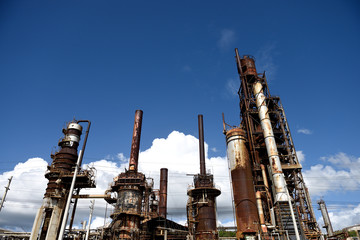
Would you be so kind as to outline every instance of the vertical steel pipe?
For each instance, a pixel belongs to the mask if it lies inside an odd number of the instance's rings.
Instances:
[[[334,234],[332,226],[330,219],[325,202],[322,199],[318,201],[319,207],[319,211],[320,209],[323,217],[324,223],[324,228],[326,229],[328,236],[329,237],[330,237]]]
[[[265,224],[265,219],[264,214],[262,201],[261,197],[261,193],[262,192],[258,191],[256,193],[257,208],[258,208],[260,224],[261,226],[262,232],[267,232],[267,228]]]
[[[168,176],[168,169],[166,168],[161,168],[160,173],[160,192],[159,211],[159,215],[164,218],[166,219],[167,215],[167,194]]]
[[[246,136],[245,131],[239,128],[235,128],[226,132],[227,151],[227,155],[230,165],[231,174],[233,189],[235,210],[237,229],[237,238],[243,238],[248,235],[256,235],[259,231],[259,219],[255,195],[250,159],[246,143]]]
[[[137,172],[138,164],[138,159],[140,144],[141,131],[142,121],[142,117],[143,113],[142,110],[136,110],[135,115],[134,126],[132,140],[130,157],[129,166],[129,170]]]
[[[273,180],[274,182],[276,194],[275,198],[275,202],[279,202],[288,201],[288,198],[286,190],[286,183],[283,174],[281,164],[273,131],[270,119],[268,112],[268,108],[266,104],[266,97],[263,92],[263,87],[261,82],[257,81],[254,85],[253,89],[253,93],[256,99],[256,105],[258,109],[258,113],[262,128],[264,136],[267,153],[269,158],[269,162],[271,167]]]
[[[199,139],[199,145],[200,163],[200,175],[206,175],[205,157],[204,144],[204,138],[203,121],[203,115],[198,115],[198,121]]]

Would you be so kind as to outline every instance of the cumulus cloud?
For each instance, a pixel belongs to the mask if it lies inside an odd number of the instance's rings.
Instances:
[[[200,168],[199,164],[198,139],[193,136],[184,134],[174,130],[167,138],[158,138],[153,141],[152,146],[139,154],[139,171],[143,172],[147,177],[154,179],[154,188],[159,189],[159,182],[160,168],[168,168],[168,218],[183,224],[186,222],[186,212],[187,192],[188,186],[192,184],[193,178],[186,174],[198,174]],[[45,160],[38,158],[32,158],[23,163],[19,163],[12,171],[4,173],[0,175],[0,185],[5,186],[9,177],[14,176],[5,206],[1,213],[0,227],[20,231],[30,231],[37,211],[41,205],[47,182],[44,176],[47,164]],[[217,198],[218,218],[220,223],[227,223],[233,219],[232,212],[231,196],[226,156],[207,158],[208,146],[205,142],[206,164],[207,171],[213,173],[215,182],[223,193]],[[116,155],[117,162],[104,159],[92,162],[82,167],[87,168],[92,167],[96,169],[96,181],[97,187],[93,189],[83,189],[79,194],[103,194],[115,176],[124,171],[128,166],[128,158],[121,153]],[[101,227],[106,222],[112,221],[109,217],[114,208],[109,205],[102,199],[96,199],[94,211],[93,215],[92,228]],[[81,228],[81,221],[88,221],[90,209],[90,199],[79,199],[74,224],[75,228]]]
[[[218,42],[218,46],[221,50],[225,50],[231,47],[233,43],[234,43],[236,38],[235,33],[233,30],[227,29],[223,29],[221,32],[220,38]]]
[[[300,163],[306,162],[305,161],[305,156],[306,156],[303,151],[299,150],[300,151],[296,151],[296,154]]]
[[[305,153],[304,155],[303,151],[299,150],[301,151],[296,151],[296,154],[300,163],[303,163],[305,160]]]
[[[359,176],[360,168],[360,159],[353,156],[350,156],[344,153],[340,152],[338,154],[326,157],[322,157],[322,160],[329,165],[318,164],[303,172],[304,177],[309,188],[310,192],[313,196],[321,196],[329,192],[340,191],[355,191],[360,189],[360,180]]]
[[[44,173],[46,170],[47,162],[40,158],[30,158],[26,162],[17,164],[12,171],[2,173],[0,176],[0,186],[6,186],[8,183],[8,178],[13,177],[3,208],[1,212],[0,225],[1,228],[7,228],[19,231],[29,230],[29,223],[33,222],[37,209],[40,207],[45,190],[47,181],[44,177]]]
[[[307,135],[311,135],[312,133],[312,131],[308,129],[302,128],[303,129],[298,129],[297,132],[300,133]]]

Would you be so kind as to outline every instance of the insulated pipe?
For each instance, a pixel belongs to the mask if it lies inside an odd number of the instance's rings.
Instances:
[[[82,149],[82,153],[79,164],[79,167],[81,167],[82,161],[86,146],[88,137],[91,124],[92,123],[88,120],[78,120],[77,123],[84,122],[88,123],[88,124],[85,137],[83,143]],[[69,228],[71,232],[73,224],[73,223],[77,206],[78,199],[75,199],[72,211],[71,220],[70,218],[70,223]],[[78,195],[80,191],[79,187],[76,191],[76,195]]]
[[[161,168],[160,173],[160,192],[159,211],[159,215],[164,218],[166,219],[167,215],[167,194],[168,176],[168,169],[166,168]]]
[[[198,115],[198,120],[199,138],[199,145],[200,163],[200,175],[201,175],[205,176],[206,174],[205,160],[204,143],[204,139],[203,122],[203,115]]]
[[[259,218],[261,226],[262,232],[267,232],[267,228],[265,224],[265,219],[264,215],[262,202],[261,197],[261,192],[259,191],[257,191],[256,194],[257,207],[259,215]]]
[[[129,166],[129,170],[132,171],[137,172],[138,166],[138,159],[140,144],[141,129],[142,123],[142,118],[143,112],[140,110],[136,110],[135,115],[134,125],[132,141],[130,157]]]
[[[256,99],[256,105],[258,109],[260,121],[264,136],[267,153],[269,158],[269,162],[271,167],[273,180],[274,182],[276,194],[275,198],[275,202],[281,202],[288,201],[288,198],[286,190],[286,183],[283,174],[279,156],[278,154],[276,142],[274,136],[270,119],[268,112],[268,109],[265,102],[266,98],[263,92],[263,87],[260,81],[257,81],[253,87],[253,93]]]
[[[79,153],[77,164],[76,164],[74,173],[71,185],[69,192],[68,198],[66,203],[64,215],[63,217],[59,235],[58,240],[62,240],[63,238],[64,233],[66,225],[68,218],[68,214],[71,201],[75,184],[76,182],[77,174],[79,170],[79,165],[80,161],[82,158],[82,150],[80,150]]]
[[[264,184],[267,189],[268,192],[269,190],[269,186],[267,177],[265,167],[263,164],[260,164],[261,169],[262,171],[262,175]]]

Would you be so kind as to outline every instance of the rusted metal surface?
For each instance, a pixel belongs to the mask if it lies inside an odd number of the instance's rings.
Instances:
[[[145,175],[139,172],[129,171],[124,172],[126,173],[121,173],[115,180],[111,187],[111,192],[117,192],[117,197],[114,211],[111,215],[112,221],[111,227],[111,231],[112,239],[139,239],[140,229],[139,227],[141,218],[142,202],[145,186]],[[104,198],[108,201],[110,199]]]
[[[256,76],[257,74],[256,68],[255,65],[255,61],[253,57],[249,56],[245,56],[241,59],[240,60],[242,73],[247,76],[252,75]]]
[[[235,213],[236,217],[237,231],[237,238],[243,238],[247,235],[255,236],[259,231],[259,220],[254,189],[253,179],[250,160],[248,150],[246,144],[246,136],[245,131],[239,128],[235,128],[226,132],[227,151],[227,155],[230,165],[232,183],[234,198]]]
[[[58,146],[61,148],[56,153],[51,155],[52,162],[44,176],[49,180],[44,197],[43,204],[35,218],[30,239],[56,239],[59,233],[59,228],[63,218],[66,200],[69,194],[71,183],[78,158],[78,154],[77,152],[80,141],[80,137],[82,133],[82,127],[78,122],[89,122],[88,126],[86,138],[88,134],[91,121],[84,120],[70,122],[64,130],[63,128],[64,137],[59,141]],[[79,188],[86,187],[95,187],[93,173],[90,171],[80,171],[80,177],[76,179],[75,187]],[[84,146],[87,144],[85,139]]]
[[[199,139],[199,146],[200,164],[200,175],[206,175],[205,159],[204,142],[204,138],[203,121],[203,115],[198,115],[198,121]]]
[[[132,171],[137,171],[138,165],[138,159],[140,144],[141,130],[142,122],[142,118],[143,112],[140,110],[136,110],[135,115],[134,125],[133,132],[132,140],[130,157],[129,166],[129,170]]]
[[[107,195],[111,192],[117,192],[117,197],[114,212],[111,214],[112,222],[109,228],[109,239],[140,239],[140,223],[142,216],[142,204],[144,196],[148,194],[144,191],[147,187],[146,179],[144,174],[138,171],[138,157],[139,153],[141,132],[142,116],[142,110],[136,110],[135,115],[134,125],[131,149],[131,153],[129,163],[129,170],[119,174],[114,180],[112,184],[105,194]],[[104,199],[110,203],[113,203],[113,199],[108,197]]]
[[[74,167],[75,167],[78,156],[77,151],[79,145],[82,128],[81,125],[72,122],[68,124],[67,129],[63,131],[65,135],[64,138],[59,141],[60,151],[56,152],[53,158],[53,161],[48,172],[44,175],[49,180],[45,195],[45,197],[51,197],[55,195],[61,198],[61,192],[64,188],[66,189],[65,185],[60,181],[58,181],[60,174],[65,174],[71,172]]]
[[[189,197],[187,205],[187,215],[190,234],[194,236],[195,240],[206,239],[212,240],[213,239],[218,239],[218,235],[216,221],[216,197],[220,195],[221,191],[214,186],[213,179],[213,175],[206,174],[204,147],[203,126],[203,115],[198,115],[199,136],[200,168],[200,174],[194,176],[194,189],[189,189],[187,193]]]
[[[263,208],[261,193],[260,191],[257,191],[256,194],[257,207],[259,214],[259,218],[262,231],[265,233],[267,232],[267,228],[265,224],[265,218]]]
[[[160,190],[159,209],[159,215],[164,218],[168,217],[167,216],[167,194],[168,176],[168,169],[166,168],[162,168],[160,171]]]
[[[279,97],[270,95],[270,93],[265,73],[258,73],[255,66],[255,59],[249,56],[240,56],[237,49],[235,49],[235,57],[241,84],[239,89],[241,126],[243,126],[247,133],[249,153],[253,168],[253,180],[255,187],[255,191],[260,191],[262,194],[263,209],[266,226],[274,227],[279,230],[279,235],[281,239],[285,239],[286,237],[278,218],[273,218],[274,209],[278,208],[274,205],[278,205],[288,198],[286,188],[294,202],[295,207],[299,212],[299,220],[305,238],[310,239],[318,238],[321,234],[320,229],[316,221],[308,191],[303,179],[301,171],[301,166],[299,163],[285,113]],[[262,230],[263,238],[268,236]]]

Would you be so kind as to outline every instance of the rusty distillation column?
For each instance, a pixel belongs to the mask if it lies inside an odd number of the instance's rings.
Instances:
[[[48,167],[48,170],[44,176],[49,180],[44,197],[43,203],[36,216],[32,230],[30,239],[33,240],[37,239],[41,240],[56,239],[58,235],[64,212],[67,197],[69,193],[71,182],[66,182],[61,178],[65,175],[71,175],[72,171],[76,164],[78,157],[78,148],[82,131],[82,126],[79,124],[71,121],[64,130],[63,128],[64,137],[58,143],[60,150],[50,157],[53,159],[51,166]]]
[[[235,128],[225,132],[226,136],[227,150],[227,156],[230,166],[232,183],[234,198],[235,213],[237,228],[237,233],[236,235],[237,239],[247,239],[250,237],[255,237],[259,232],[259,218],[254,187],[249,153],[246,144],[246,134],[244,130],[240,128]]]
[[[159,215],[164,218],[166,219],[167,215],[167,194],[168,176],[168,169],[166,168],[161,168],[160,173],[160,192],[159,211]]]
[[[195,236],[195,240],[207,240],[218,239],[218,235],[216,221],[216,197],[220,195],[221,191],[214,186],[213,175],[208,174],[206,173],[204,147],[203,120],[203,116],[198,114],[199,135],[200,169],[200,174],[194,176],[194,188],[189,190],[188,191],[189,201],[188,206],[189,204],[191,210],[190,213],[188,211],[188,220],[195,218],[195,224],[193,225],[195,229],[193,229]]]
[[[317,209],[321,210],[322,216],[323,216],[324,224],[323,228],[325,228],[327,232],[329,238],[330,237],[334,235],[334,234],[332,226],[329,215],[327,209],[326,205],[323,199],[322,199],[317,202],[319,204],[319,208]]]
[[[135,117],[130,159],[129,164],[129,169],[115,177],[112,186],[105,192],[117,192],[117,196],[115,208],[113,214],[111,214],[112,221],[110,228],[112,239],[140,239],[140,227],[142,203],[146,181],[145,174],[138,172],[138,159],[140,143],[142,116],[142,110],[136,110]],[[104,199],[111,203],[111,199]]]
[[[283,173],[274,133],[272,127],[267,104],[267,99],[264,93],[263,83],[258,77],[255,65],[254,59],[248,56],[244,56],[240,61],[242,68],[247,69],[243,74],[251,78],[255,81],[252,86],[252,92],[256,101],[256,106],[258,110],[258,114],[265,141],[266,148],[273,181],[275,188],[276,193],[274,201],[277,202],[287,202],[289,199],[287,193],[287,188],[285,179]],[[238,54],[236,49],[236,53],[238,57]]]

